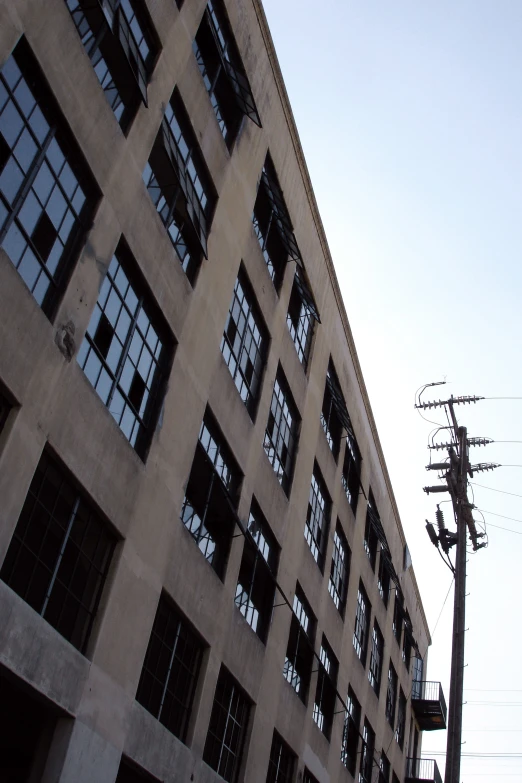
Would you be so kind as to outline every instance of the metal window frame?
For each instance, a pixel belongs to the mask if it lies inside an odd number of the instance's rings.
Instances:
[[[368,672],[368,679],[375,693],[379,696],[382,674],[384,648],[384,638],[376,621],[374,621],[372,632],[372,636],[369,667]]]

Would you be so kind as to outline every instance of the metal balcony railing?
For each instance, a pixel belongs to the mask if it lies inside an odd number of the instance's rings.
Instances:
[[[442,779],[436,761],[432,759],[418,759],[408,758],[406,761],[406,766],[405,783],[442,783]]]
[[[414,681],[412,688],[412,706],[416,716],[419,725],[422,730],[433,730],[446,728],[447,707],[440,682],[424,681]]]

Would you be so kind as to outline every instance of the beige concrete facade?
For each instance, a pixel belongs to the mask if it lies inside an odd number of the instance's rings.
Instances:
[[[404,694],[411,695],[412,667],[407,671],[392,631],[393,600],[385,607],[363,545],[367,507],[361,494],[355,519],[341,485],[344,439],[336,462],[319,423],[327,369],[331,355],[362,456],[361,489],[373,492],[421,654],[428,650],[429,634],[412,566],[404,570],[405,539],[344,307],[263,10],[258,0],[226,0],[227,12],[263,126],[259,128],[245,116],[231,151],[225,145],[191,47],[207,3],[203,0],[186,0],[179,11],[172,0],[145,0],[162,48],[148,87],[148,108],[142,104],[124,136],[105,98],[63,0],[0,0],[0,63],[4,64],[23,35],[42,71],[102,194],[93,223],[52,321],[44,315],[4,250],[0,249],[0,384],[12,405],[0,437],[0,564],[7,552],[43,448],[50,447],[116,532],[118,541],[85,655],[81,654],[4,582],[0,582],[0,665],[15,684],[39,695],[58,715],[34,780],[74,783],[114,783],[123,754],[160,781],[217,781],[222,779],[202,759],[217,678],[223,663],[252,702],[238,780],[264,783],[274,727],[298,757],[293,779],[300,780],[305,765],[320,783],[354,780],[339,759],[345,719],[339,701],[329,742],[312,720],[317,671],[312,677],[306,706],[282,676],[291,617],[288,606],[275,607],[265,645],[253,632],[233,602],[245,540],[236,527],[223,581],[209,566],[179,518],[205,408],[211,410],[243,474],[237,515],[245,522],[254,496],[281,548],[277,581],[291,603],[298,581],[317,619],[316,653],[324,633],[339,662],[337,689],[345,699],[350,684],[375,732],[375,758],[384,749],[399,780],[403,781],[406,757],[412,753],[414,717],[408,697],[405,748],[401,750],[385,717],[386,675],[391,658]],[[75,353],[81,344],[109,264],[122,235],[177,343],[162,410],[145,463],[132,449],[75,360],[65,358],[55,339],[64,325],[73,322]],[[141,178],[174,85],[179,89],[218,197],[208,241],[208,260],[203,259],[194,288],[190,285]],[[161,591],[168,594],[206,643],[185,743],[181,742],[134,699]],[[252,225],[252,214],[267,149],[272,157],[322,323],[316,325],[308,367],[304,372],[287,327],[287,313],[296,264],[288,262],[279,294],[273,286]],[[219,349],[240,262],[244,267],[270,337],[255,420],[251,420]],[[290,497],[286,497],[262,447],[278,365],[284,372],[301,419]],[[352,645],[359,580],[365,589],[384,638],[383,682],[377,699]],[[314,461],[319,467],[332,502],[324,572],[318,568],[303,534]],[[335,525],[338,518],[352,552],[344,620],[327,592]]]

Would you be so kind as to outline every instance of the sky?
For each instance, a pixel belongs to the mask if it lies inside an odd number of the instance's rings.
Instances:
[[[445,380],[448,385],[426,390],[423,400],[446,398],[451,394],[521,399],[488,399],[456,409],[460,424],[467,426],[469,435],[494,438],[495,444],[470,450],[471,461],[501,463],[495,471],[476,473],[469,492],[487,524],[488,547],[468,557],[463,743],[461,782],[522,781],[522,632],[521,623],[522,515],[522,261],[522,0],[322,0],[263,0],[337,273],[433,639],[428,666],[428,679],[441,681],[448,700],[453,599],[452,576],[430,542],[424,526],[426,518],[434,522],[436,503],[446,496],[425,495],[422,486],[439,483],[435,473],[424,470],[429,461],[428,438],[435,425],[425,422],[414,409],[415,391],[426,383]],[[446,731],[424,733],[423,757],[435,758],[444,774]],[[443,504],[447,526],[454,529],[450,503]],[[445,425],[444,413],[432,411],[426,418]]]

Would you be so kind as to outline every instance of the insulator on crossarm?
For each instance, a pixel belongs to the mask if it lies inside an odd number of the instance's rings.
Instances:
[[[441,510],[439,505],[437,505],[437,509],[435,513],[437,525],[438,525],[439,532],[441,532],[445,529],[444,518],[442,510]]]

